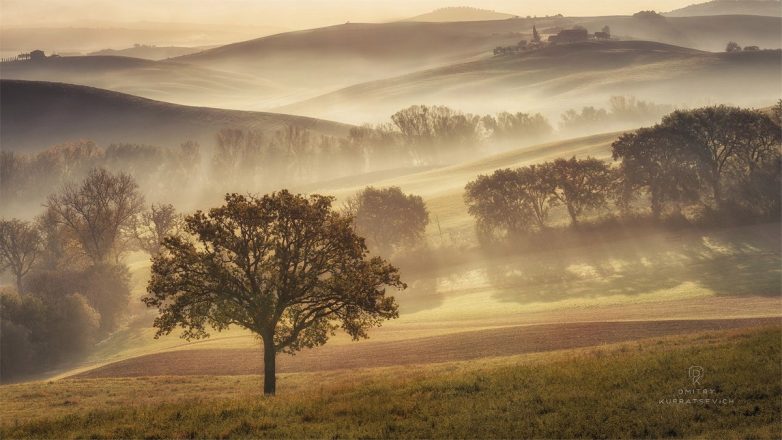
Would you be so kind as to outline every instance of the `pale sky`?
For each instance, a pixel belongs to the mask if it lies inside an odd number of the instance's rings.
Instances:
[[[349,22],[377,22],[401,19],[449,6],[470,6],[523,16],[532,15],[544,16],[560,13],[571,16],[626,15],[642,10],[667,11],[705,0],[476,0],[470,1],[426,0],[131,0],[0,0],[0,27],[79,26],[109,25],[119,23],[152,22],[201,23],[228,25],[273,26],[297,29]]]

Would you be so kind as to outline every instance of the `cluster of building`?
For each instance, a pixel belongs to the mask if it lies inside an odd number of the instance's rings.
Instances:
[[[580,27],[570,29],[562,30],[555,34],[549,36],[546,42],[543,42],[535,26],[533,26],[533,36],[531,41],[521,40],[516,46],[496,47],[494,50],[494,55],[504,55],[518,53],[527,51],[537,49],[546,45],[575,43],[592,40],[609,40],[612,38],[608,26],[604,27],[602,31],[597,32],[590,34],[587,29]]]
[[[0,61],[4,62],[19,61],[37,61],[46,59],[47,57],[43,50],[34,50],[28,53],[21,53],[15,57],[11,57],[3,58]],[[49,57],[58,57],[58,55],[52,55]]]
[[[561,31],[555,35],[548,36],[548,43],[557,44],[572,43],[586,41],[591,39],[598,40],[611,40],[610,30],[606,28],[602,31],[591,34],[584,28],[574,28]]]

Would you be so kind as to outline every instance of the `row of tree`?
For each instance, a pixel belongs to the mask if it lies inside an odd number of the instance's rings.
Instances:
[[[548,224],[550,208],[561,205],[565,207],[573,225],[577,226],[583,215],[591,210],[605,206],[610,198],[616,179],[616,174],[607,163],[597,159],[560,159],[550,162],[513,169],[500,169],[489,175],[482,175],[467,184],[464,197],[470,214],[476,218],[476,225],[481,236],[513,235],[546,228]]]
[[[624,134],[611,145],[615,165],[593,158],[581,159],[571,158],[513,169],[500,169],[489,175],[483,175],[466,185],[465,198],[469,213],[476,218],[478,230],[485,235],[511,235],[547,228],[550,208],[563,205],[575,226],[589,212],[609,207],[612,201],[616,209],[627,212],[647,199],[651,215],[656,219],[667,213],[680,216],[684,207],[695,206],[707,207],[718,213],[730,212],[757,219],[778,219],[780,215],[781,158],[779,118],[759,111],[723,106],[715,106],[686,111],[676,111],[664,117],[659,124]]]
[[[345,137],[317,135],[299,126],[287,126],[270,133],[260,131],[227,128],[216,133],[214,147],[206,154],[198,143],[188,141],[174,148],[132,144],[113,144],[103,148],[90,141],[81,141],[55,146],[34,154],[21,154],[9,151],[0,152],[0,203],[4,210],[17,210],[37,206],[49,194],[64,183],[84,178],[91,169],[104,168],[113,172],[124,172],[133,176],[146,195],[165,194],[166,198],[191,199],[209,191],[214,195],[227,191],[268,189],[341,177],[375,170],[416,165],[443,164],[486,148],[501,149],[512,145],[546,140],[554,134],[552,124],[540,114],[506,112],[482,116],[464,113],[442,106],[411,106],[392,115],[389,123],[353,127]],[[560,129],[564,131],[579,132],[622,125],[643,123],[658,118],[664,111],[662,106],[626,97],[615,97],[610,100],[608,109],[585,108],[580,111],[570,110],[563,114]]]

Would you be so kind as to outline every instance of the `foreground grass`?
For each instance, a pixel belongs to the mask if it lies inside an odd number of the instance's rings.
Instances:
[[[589,349],[410,368],[389,368],[357,371],[290,375],[281,377],[278,397],[266,398],[259,395],[261,383],[258,376],[76,380],[4,386],[0,390],[2,422],[0,438],[240,438],[244,437],[293,438],[315,437],[320,438],[511,438],[544,437],[555,438],[678,437],[777,438],[782,430],[782,328],[775,327],[666,338]],[[660,404],[661,399],[684,398],[679,389],[712,388],[713,394],[693,398],[732,399],[733,403]],[[694,388],[686,372],[692,364],[705,368],[701,385]]]

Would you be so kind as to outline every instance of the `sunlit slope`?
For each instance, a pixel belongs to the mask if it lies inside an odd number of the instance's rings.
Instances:
[[[415,104],[440,104],[475,113],[492,113],[507,110],[538,110],[557,113],[563,109],[603,103],[612,95],[632,95],[657,102],[689,105],[716,101],[737,103],[750,106],[767,105],[768,97],[782,93],[779,77],[782,66],[780,51],[766,51],[735,53],[712,53],[647,41],[593,41],[549,47],[516,55],[499,56],[356,85],[316,98],[282,108],[283,111],[349,121],[360,115],[389,115],[401,108]]]
[[[195,53],[212,48],[210,47],[165,46],[143,45],[136,45],[132,47],[121,49],[105,49],[86,54],[90,56],[113,56],[130,57],[151,60],[161,60]]]
[[[780,429],[780,326],[703,332],[570,350],[439,364],[278,375],[278,393],[273,399],[261,396],[261,375],[82,379],[0,386],[0,398],[6,403],[0,411],[0,434],[5,438],[177,438],[196,433],[207,438],[534,438],[661,438],[675,435],[687,438],[776,438]],[[704,387],[716,389],[712,398],[735,400],[730,405],[660,405],[658,400],[680,398],[679,390],[691,382],[686,372],[693,365],[705,366]]]
[[[248,74],[234,73],[169,61],[159,61],[121,56],[95,56],[58,57],[35,61],[19,61],[4,63],[0,69],[0,78],[58,82],[97,87],[163,101],[189,105],[212,106],[224,108],[260,108],[264,98],[282,95],[287,93],[269,81]]]
[[[778,0],[745,0],[735,1],[714,0],[710,1],[697,3],[663,14],[670,17],[703,16],[740,14],[743,15],[758,15],[779,17],[782,13],[782,3]]]
[[[592,32],[600,29],[604,24],[609,25],[613,35],[625,39],[648,40],[710,51],[723,51],[728,41],[740,42],[742,46],[756,45],[762,48],[776,49],[780,48],[779,36],[782,31],[782,19],[778,16],[734,15],[720,15],[705,16],[657,17],[648,18],[629,16],[589,17],[574,19],[575,24],[585,27]]]
[[[287,95],[257,93],[256,107],[241,107],[258,109],[258,103],[285,105],[351,85],[410,73],[426,69],[490,57],[493,47],[512,45],[523,39],[530,40],[533,25],[543,32],[545,39],[551,33],[574,26],[584,26],[591,32],[599,31],[608,24],[615,35],[625,39],[648,40],[707,50],[723,50],[728,40],[740,41],[744,45],[756,45],[766,48],[778,48],[782,20],[772,17],[746,16],[663,18],[652,20],[626,16],[610,17],[560,17],[514,18],[502,20],[433,22],[350,23],[302,31],[284,33],[232,44],[177,58],[175,61],[223,71],[237,72],[264,79],[287,89]]]
[[[413,341],[419,338],[441,336],[468,331],[482,331],[520,325],[583,322],[778,317],[782,308],[780,277],[780,233],[778,224],[749,226],[710,231],[611,230],[588,238],[548,241],[516,255],[495,255],[475,247],[472,218],[468,215],[462,199],[464,185],[478,175],[505,168],[576,155],[607,158],[611,143],[620,133],[613,133],[527,147],[454,166],[395,177],[364,178],[352,182],[346,179],[294,190],[334,194],[343,199],[366,185],[385,186],[396,185],[425,198],[432,219],[427,238],[432,247],[445,247],[420,261],[402,263],[403,278],[411,287],[397,296],[400,306],[400,317],[370,332],[371,340],[362,344],[396,341]],[[134,282],[134,321],[98,346],[95,354],[82,365],[58,373],[67,375],[111,362],[162,351],[198,349],[258,349],[259,341],[248,332],[237,329],[213,334],[211,339],[189,343],[178,338],[177,333],[153,340],[152,315],[139,303],[148,277],[148,259],[138,252],[131,263]],[[338,336],[328,343],[327,348],[353,344],[347,337]]]
[[[469,7],[445,7],[407,19],[406,21],[431,22],[453,22],[474,21],[497,20],[502,20],[515,18],[515,15],[496,11]]]
[[[269,113],[239,111],[177,105],[104,90],[67,84],[10,80],[1,80],[0,87],[2,102],[0,109],[0,140],[4,150],[17,151],[29,150],[38,151],[53,145],[81,139],[90,139],[104,146],[113,143],[139,143],[173,148],[186,140],[198,141],[206,149],[213,145],[216,132],[223,128],[259,129],[268,132],[290,125],[303,127],[317,134],[344,135],[350,127],[342,124],[303,117]]]

